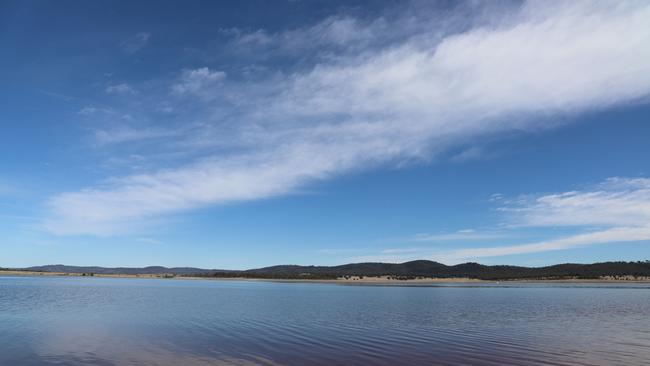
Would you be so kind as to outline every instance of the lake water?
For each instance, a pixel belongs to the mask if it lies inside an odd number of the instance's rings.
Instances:
[[[366,286],[267,282],[34,277],[0,277],[0,365],[338,365],[647,365],[650,361],[650,287],[643,285],[617,285],[613,286],[542,284],[506,286],[438,286],[434,287]]]

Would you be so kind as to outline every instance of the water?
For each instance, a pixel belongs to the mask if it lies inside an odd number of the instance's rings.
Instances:
[[[352,365],[647,365],[650,358],[650,287],[642,285],[591,286],[555,285],[394,287],[265,282],[33,277],[0,277],[0,365]]]

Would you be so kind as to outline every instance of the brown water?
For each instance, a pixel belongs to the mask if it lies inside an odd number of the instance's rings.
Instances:
[[[0,365],[406,365],[648,365],[650,358],[650,287],[643,285],[575,285],[553,284],[411,287],[348,286],[324,284],[294,284],[262,282],[154,280],[75,278],[0,277]]]

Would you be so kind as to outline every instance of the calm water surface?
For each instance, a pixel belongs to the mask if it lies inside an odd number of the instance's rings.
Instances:
[[[650,287],[643,285],[598,286],[592,285],[555,285],[394,287],[230,281],[157,280],[78,278],[0,277],[0,365],[419,365],[647,365],[650,359]]]

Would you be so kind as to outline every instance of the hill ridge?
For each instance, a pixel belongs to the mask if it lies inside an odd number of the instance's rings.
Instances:
[[[627,276],[650,277],[650,261],[624,262],[602,262],[590,264],[566,263],[540,267],[528,267],[508,265],[485,265],[473,262],[450,265],[428,260],[416,260],[402,263],[365,262],[344,264],[335,266],[293,265],[280,265],[244,270],[205,269],[193,267],[169,267],[159,266],[135,267],[70,266],[59,264],[22,268],[17,270],[41,272],[88,273],[111,275],[166,274],[181,276],[220,277],[277,278],[301,278],[314,279],[325,278],[329,279],[347,276],[391,276],[399,278],[431,277],[444,278],[509,279],[552,278],[598,278],[608,276]]]

